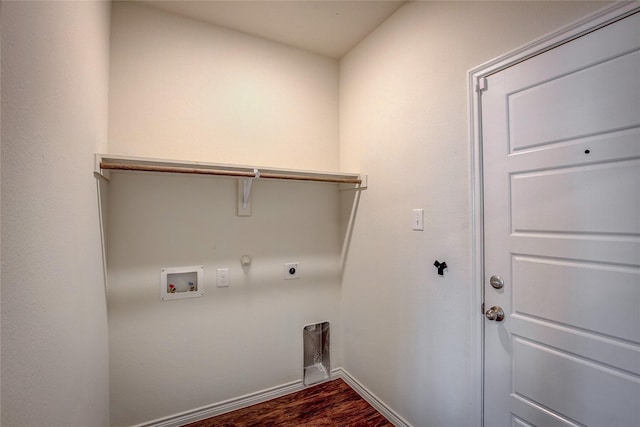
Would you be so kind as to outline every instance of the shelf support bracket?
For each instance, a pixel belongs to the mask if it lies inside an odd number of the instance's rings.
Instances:
[[[251,216],[251,192],[253,180],[255,178],[259,178],[260,174],[259,170],[254,168],[253,172],[254,174],[254,178],[244,178],[238,180],[238,193],[237,216]]]

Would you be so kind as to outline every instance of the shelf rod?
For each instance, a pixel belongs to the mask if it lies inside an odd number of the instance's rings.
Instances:
[[[347,178],[320,176],[264,172],[244,171],[236,171],[216,169],[176,167],[154,166],[150,166],[130,164],[121,164],[100,162],[100,169],[111,170],[138,171],[149,172],[179,173],[184,174],[194,174],[224,176],[265,179],[296,180],[361,185],[362,180],[358,178]]]

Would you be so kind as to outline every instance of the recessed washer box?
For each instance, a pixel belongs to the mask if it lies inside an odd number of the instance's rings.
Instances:
[[[188,266],[186,267],[167,267],[161,269],[160,286],[160,295],[161,301],[189,298],[200,297],[204,295],[204,291],[203,266]]]

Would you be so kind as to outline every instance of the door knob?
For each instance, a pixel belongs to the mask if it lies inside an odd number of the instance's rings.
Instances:
[[[504,312],[502,308],[498,306],[494,306],[487,310],[485,314],[485,315],[487,319],[499,322],[503,321],[504,317]]]

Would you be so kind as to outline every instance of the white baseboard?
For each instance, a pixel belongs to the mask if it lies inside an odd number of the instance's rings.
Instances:
[[[293,382],[227,400],[162,418],[136,425],[135,427],[179,427],[191,423],[202,420],[273,399],[302,390],[304,387],[302,381],[298,380]]]
[[[348,372],[341,368],[337,368],[331,372],[336,377],[341,378],[364,399],[396,427],[412,427],[410,423],[409,423],[397,414],[382,401],[353,377]]]
[[[202,420],[273,399],[305,389],[301,379],[293,382],[209,405],[137,425],[133,427],[176,427]],[[342,368],[334,368],[332,372],[332,379],[341,378],[380,413],[397,427],[413,427],[396,414],[379,399]]]

